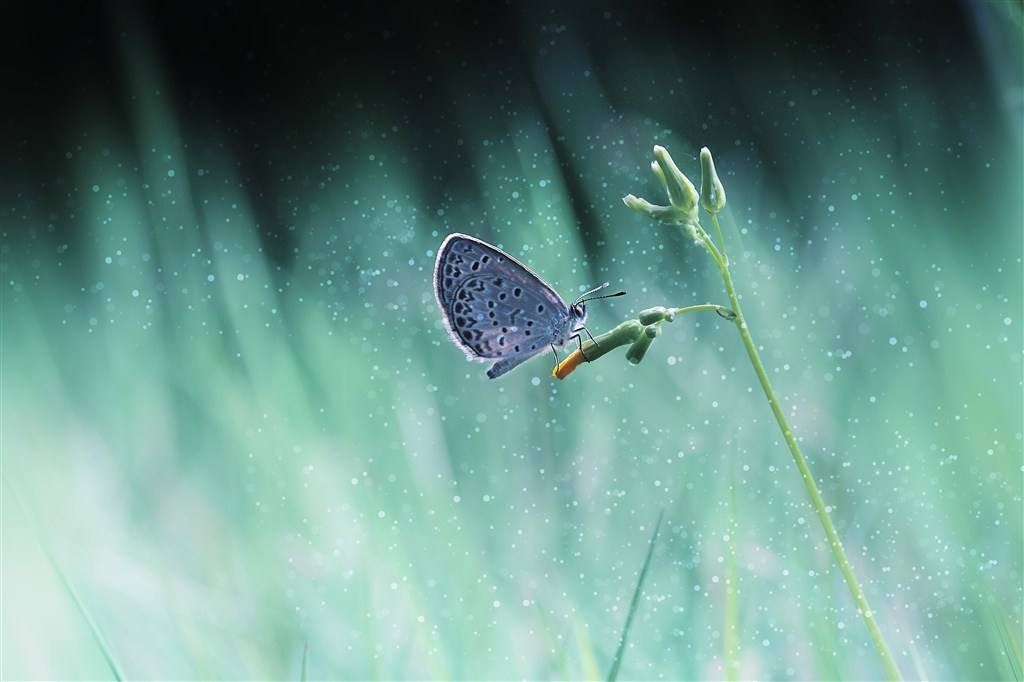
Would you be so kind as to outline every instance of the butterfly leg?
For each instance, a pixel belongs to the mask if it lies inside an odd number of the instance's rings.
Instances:
[[[586,327],[581,325],[581,326],[574,330],[575,333],[573,338],[577,339],[579,347],[579,351],[588,362],[590,362],[582,348],[582,341],[578,332],[581,330],[586,332],[589,338],[593,343],[596,348],[600,345]]]
[[[557,352],[553,344],[551,344],[550,347],[553,353],[555,360],[555,367],[557,370],[557,368],[559,364],[559,360]]]
[[[570,336],[568,340],[572,340],[573,339],[577,340],[578,346],[578,351],[582,356],[586,362],[590,362],[590,360],[587,356],[582,347],[582,340],[580,335],[577,333]]]
[[[585,326],[581,326],[581,329],[586,332],[590,340],[597,346],[599,345],[595,338],[593,336]]]

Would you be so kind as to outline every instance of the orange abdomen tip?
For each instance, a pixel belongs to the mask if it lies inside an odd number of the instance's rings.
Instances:
[[[552,371],[552,376],[560,380],[564,379],[580,365],[585,360],[582,354],[579,350],[575,350],[556,366]]]

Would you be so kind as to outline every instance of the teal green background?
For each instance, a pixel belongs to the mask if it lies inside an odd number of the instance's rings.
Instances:
[[[494,74],[454,65],[450,77],[396,93],[383,72],[308,114],[307,127],[268,142],[268,184],[255,185],[229,121],[203,123],[169,84],[158,52],[136,31],[123,43],[127,93],[116,116],[102,101],[78,100],[45,183],[8,175],[2,218],[3,677],[102,678],[111,673],[58,571],[63,572],[125,674],[134,678],[296,678],[306,644],[311,679],[577,679],[608,670],[655,518],[666,514],[620,674],[625,679],[724,679],[725,587],[735,579],[740,673],[746,679],[870,679],[882,671],[734,329],[716,315],[683,316],[668,326],[638,367],[614,352],[558,383],[546,355],[493,382],[447,340],[430,287],[435,248],[449,231],[466,232],[500,245],[533,268],[567,297],[606,279],[629,295],[591,306],[590,329],[600,332],[650,306],[727,302],[711,261],[683,237],[624,208],[624,193],[662,199],[648,168],[653,143],[665,145],[694,180],[699,146],[710,145],[729,196],[723,227],[745,313],[883,631],[908,679],[1011,679],[1022,624],[1022,199],[1019,11],[981,3],[979,61],[938,64],[878,58],[863,67],[874,77],[802,65],[798,47],[737,65],[718,54],[644,39],[640,29],[597,70],[574,28],[530,24],[528,54],[548,50],[532,72]],[[413,132],[411,101],[436,89],[455,104],[440,133]]]

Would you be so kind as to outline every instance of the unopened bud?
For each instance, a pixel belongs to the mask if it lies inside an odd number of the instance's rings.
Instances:
[[[664,174],[661,168],[656,161],[651,161],[651,167],[652,171],[659,181],[662,187],[667,194],[668,192],[668,185]]]
[[[631,364],[635,365],[640,363],[648,350],[653,340],[648,334],[642,334],[640,338],[630,346],[626,353],[626,360]]]
[[[627,207],[644,214],[653,219],[670,223],[676,222],[679,217],[675,208],[671,206],[661,206],[653,204],[645,199],[629,194],[623,198],[623,202]]]
[[[689,215],[695,213],[699,196],[693,184],[678,168],[665,148],[659,145],[654,147],[655,158],[665,179],[670,198],[674,207],[685,214]]]
[[[658,306],[641,311],[638,316],[640,323],[644,325],[649,325],[666,319],[666,317],[669,311],[664,307]]]
[[[709,213],[716,214],[726,205],[726,197],[724,188],[717,174],[712,156],[708,147],[703,147],[700,152],[701,170],[701,188],[700,195],[702,207]]]

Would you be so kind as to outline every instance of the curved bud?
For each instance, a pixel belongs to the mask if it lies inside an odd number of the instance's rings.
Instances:
[[[669,310],[664,307],[658,306],[641,311],[638,316],[639,322],[644,325],[649,325],[666,319]]]
[[[660,324],[655,323],[643,327],[643,332],[635,342],[627,349],[626,356],[627,361],[635,365],[641,362],[654,339],[661,333]]]
[[[650,165],[651,165],[651,169],[654,174],[658,179],[664,191],[668,194],[668,185],[664,174],[661,168],[656,161],[652,161]]]
[[[630,346],[626,353],[626,359],[629,363],[634,365],[639,364],[642,360],[654,339],[645,333],[636,341]]]
[[[659,221],[672,223],[677,222],[678,218],[677,212],[675,208],[671,206],[661,206],[653,204],[645,199],[630,194],[623,197],[623,202],[626,206],[651,218]]]
[[[670,198],[674,207],[686,214],[695,213],[699,196],[693,184],[678,168],[665,148],[657,144],[654,148],[655,158],[665,178]]]
[[[700,195],[702,207],[709,213],[716,214],[726,205],[726,197],[724,187],[718,177],[710,151],[707,147],[703,147],[700,152],[701,170],[701,188]]]

